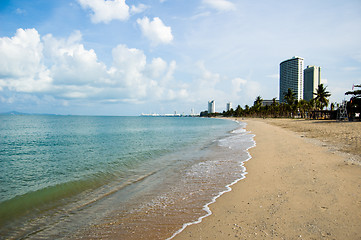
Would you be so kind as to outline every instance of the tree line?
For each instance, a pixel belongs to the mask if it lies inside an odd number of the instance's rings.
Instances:
[[[230,109],[228,112],[224,111],[221,115],[229,117],[231,116],[236,117],[293,117],[297,116],[301,118],[309,118],[311,113],[315,111],[320,111],[328,107],[329,102],[329,98],[331,95],[323,84],[320,84],[314,94],[315,97],[309,101],[303,100],[298,101],[296,98],[296,94],[290,89],[286,92],[284,98],[286,103],[278,103],[274,97],[270,105],[262,106],[263,101],[262,97],[258,96],[255,100],[252,106],[245,105],[243,109],[239,104],[236,109]],[[334,110],[336,104],[332,103],[331,106],[331,110]]]

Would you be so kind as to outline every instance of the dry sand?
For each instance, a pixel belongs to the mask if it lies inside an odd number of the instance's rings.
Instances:
[[[360,136],[361,130],[361,123],[356,123],[316,122],[310,121],[249,119],[247,129],[255,134],[256,147],[249,150],[253,158],[245,164],[248,174],[245,179],[232,186],[232,191],[221,196],[210,208],[213,214],[205,219],[199,224],[190,225],[185,230],[175,237],[175,239],[340,239],[361,239],[361,167],[358,163],[361,141],[353,147],[349,139]],[[345,150],[347,154],[340,154],[335,149]]]

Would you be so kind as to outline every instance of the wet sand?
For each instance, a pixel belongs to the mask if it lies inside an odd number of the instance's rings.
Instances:
[[[361,174],[360,155],[361,141],[358,137],[361,131],[361,123],[344,123],[314,121],[278,119],[267,120],[259,119],[247,119],[247,129],[255,134],[256,147],[249,150],[253,158],[245,164],[248,174],[245,178],[233,186],[232,191],[221,196],[210,208],[213,214],[198,224],[191,225],[173,239],[322,239],[361,239]]]

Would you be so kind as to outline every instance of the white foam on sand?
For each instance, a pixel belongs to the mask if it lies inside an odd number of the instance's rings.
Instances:
[[[251,134],[251,141],[254,144],[243,151],[247,153],[248,157],[246,160],[242,160],[240,164],[242,173],[240,178],[237,179],[231,183],[225,186],[226,190],[220,192],[214,197],[213,197],[211,201],[203,206],[203,210],[206,211],[206,214],[200,217],[195,221],[186,223],[170,237],[166,239],[169,240],[174,238],[174,237],[180,233],[188,226],[202,222],[203,219],[211,215],[212,213],[209,207],[209,205],[213,203],[221,196],[225,193],[229,192],[232,190],[231,186],[235,184],[241,180],[245,178],[248,173],[246,172],[246,168],[243,164],[248,161],[252,158],[248,150],[256,146],[256,142],[254,140],[255,135],[250,133],[251,132],[247,132],[245,128],[247,124],[243,122],[239,122],[241,126],[240,128],[236,129],[231,132],[233,135],[231,136],[232,140],[230,146],[227,147],[232,148],[232,145],[237,143],[237,142],[233,140],[241,140],[241,138],[237,138],[237,135]]]

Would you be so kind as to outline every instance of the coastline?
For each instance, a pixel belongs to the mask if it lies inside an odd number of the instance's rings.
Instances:
[[[267,238],[316,239],[324,237],[331,239],[359,239],[361,235],[361,202],[358,198],[361,194],[361,168],[358,161],[358,148],[342,148],[343,143],[339,138],[336,145],[323,135],[332,136],[332,132],[340,133],[330,128],[339,128],[340,124],[324,128],[330,131],[317,136],[312,135],[314,130],[306,127],[301,131],[285,121],[254,119],[246,119],[246,129],[255,134],[256,147],[249,150],[252,159],[245,163],[248,174],[246,178],[233,185],[231,191],[219,197],[215,203],[209,204],[212,214],[204,219],[201,223],[188,226],[179,234],[172,239],[263,239]],[[340,154],[334,148],[345,149],[346,154]],[[356,125],[347,125],[346,129],[357,125],[356,133],[360,126],[357,122]],[[297,126],[305,123],[298,122]],[[310,122],[306,124],[318,124]]]
[[[247,172],[245,167],[245,163],[249,161],[252,157],[249,152],[249,149],[256,147],[256,143],[253,139],[254,139],[254,134],[248,133],[245,134],[251,134],[253,145],[244,150],[241,150],[247,153],[248,157],[246,160],[242,160],[240,164],[242,171],[241,177],[237,179],[231,183],[225,186],[226,190],[219,192],[216,196],[212,198],[210,202],[205,205],[204,205],[202,209],[207,213],[196,220],[192,222],[183,223],[185,224],[171,236],[166,240],[174,239],[177,235],[181,233],[189,226],[201,223],[203,219],[208,217],[212,215],[212,212],[210,208],[210,205],[215,203],[219,197],[220,197],[226,193],[232,191],[232,186],[236,184],[240,181],[246,178]],[[236,119],[231,119],[237,122],[240,122]],[[245,128],[240,128],[243,129]]]

